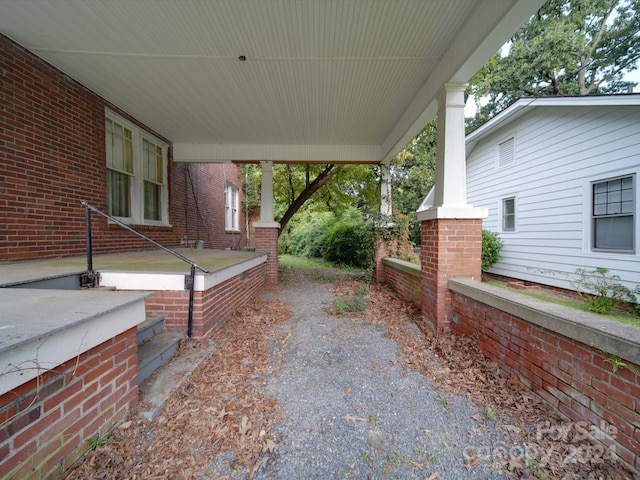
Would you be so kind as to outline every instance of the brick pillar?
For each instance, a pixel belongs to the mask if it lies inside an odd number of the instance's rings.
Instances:
[[[457,277],[466,277],[481,281],[482,219],[473,219],[437,218],[422,221],[421,263],[422,275],[422,300],[421,309],[424,322],[438,332],[446,332],[450,331],[451,294],[448,288],[448,280]]]
[[[386,241],[382,238],[377,237],[374,241],[374,258],[373,281],[377,283],[384,283],[384,276],[383,267],[382,261],[388,254],[386,246]]]
[[[267,284],[273,285],[278,283],[278,240],[279,226],[259,226],[256,223],[254,238],[254,244],[256,248],[256,251],[267,253]]]

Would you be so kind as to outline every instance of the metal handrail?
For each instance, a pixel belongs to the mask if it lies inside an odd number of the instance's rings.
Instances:
[[[163,245],[130,227],[116,218],[103,212],[85,201],[79,201],[86,208],[86,230],[87,252],[87,271],[82,282],[82,286],[94,287],[96,282],[96,274],[93,268],[93,261],[91,225],[91,217],[90,212],[93,211],[141,238],[190,265],[190,274],[188,283],[189,293],[189,306],[187,336],[190,340],[192,336],[193,310],[195,273],[196,268],[205,273],[210,273],[210,271],[200,266],[186,257]]]

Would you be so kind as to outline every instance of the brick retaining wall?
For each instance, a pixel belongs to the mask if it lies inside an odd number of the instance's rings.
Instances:
[[[422,294],[421,289],[421,270],[419,265],[397,259],[389,258],[382,259],[382,283],[384,283],[394,290],[403,300],[413,303],[416,307],[420,307]]]
[[[199,291],[194,292],[193,331],[193,338],[206,338],[214,331],[220,328],[230,319],[234,312],[247,302],[265,285],[267,276],[267,263],[262,263],[244,272],[239,274],[203,292]],[[168,331],[175,331],[186,332],[187,328],[189,292],[185,290],[179,291],[156,291],[154,295],[145,299],[145,303],[148,314],[160,314],[165,315],[165,326]]]
[[[640,471],[640,374],[640,329],[612,321],[605,318],[559,306],[472,280],[453,279],[448,283],[452,294],[452,328],[454,333],[467,336],[478,335],[480,347],[485,355],[496,362],[504,371],[515,375],[529,388],[542,397],[566,417],[571,420],[599,428],[603,425],[610,426],[609,431],[598,436],[600,441],[631,468]],[[384,259],[385,281],[393,284],[395,290],[406,300],[415,302],[411,294],[420,284],[420,278],[406,272],[399,261]],[[614,371],[614,365],[618,360],[624,364]]]
[[[529,319],[524,320],[513,313],[487,304],[480,298],[471,298],[462,291],[454,291],[452,296],[453,306],[453,332],[466,336],[477,335],[480,348],[485,355],[494,361],[507,373],[517,375],[523,384],[539,395],[570,420],[599,428],[603,425],[609,426],[599,439],[609,451],[614,453],[633,469],[640,470],[640,370],[640,363],[636,357],[640,356],[640,343],[633,344],[633,337],[640,338],[640,329],[580,312],[575,312],[585,319],[585,324],[568,316],[574,316],[569,312],[566,320],[554,313],[565,309],[553,307],[553,316],[541,311],[529,310],[540,322]],[[616,358],[625,364],[615,371],[613,364]],[[521,295],[509,293],[509,303]],[[464,288],[475,288],[466,281]],[[607,322],[611,324],[603,328],[597,327]],[[483,289],[496,288],[480,284]],[[549,322],[543,319],[549,315]]]
[[[87,440],[109,431],[115,425],[125,417],[138,401],[136,328],[134,327],[22,385],[0,396],[0,472],[3,478],[21,479],[26,478],[57,478],[73,464],[88,448]]]

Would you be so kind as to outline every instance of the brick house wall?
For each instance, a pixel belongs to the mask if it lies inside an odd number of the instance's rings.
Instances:
[[[4,478],[57,478],[73,464],[88,448],[88,440],[108,431],[126,416],[138,402],[136,328],[131,328],[126,331],[9,392],[0,396],[0,471]]]
[[[152,131],[130,116],[8,38],[0,36],[0,181],[0,261],[14,261],[85,254],[85,228],[84,211],[79,202],[84,199],[103,211],[107,210],[105,132],[105,111],[106,107],[170,145],[171,141]],[[169,227],[136,225],[136,229],[166,246],[182,246],[202,239],[209,248],[229,248],[245,246],[241,234],[226,234],[224,230],[224,189],[225,179],[235,184],[242,193],[236,165],[208,164],[204,165],[174,164],[169,147]],[[101,217],[93,215],[94,249],[96,253],[109,253],[150,247],[147,243],[116,225],[110,225]]]
[[[246,231],[244,219],[244,213],[241,209],[244,179],[240,175],[239,168],[233,164],[174,164],[172,170],[172,179],[174,203],[179,204],[178,196],[182,197],[184,206],[181,212],[176,210],[174,218],[184,220],[177,223],[185,225],[186,240],[190,243],[199,240],[204,240],[206,248],[223,249],[234,249],[246,246]],[[225,230],[225,217],[224,213],[225,197],[225,187],[228,183],[238,188],[239,195],[239,231],[233,232]]]

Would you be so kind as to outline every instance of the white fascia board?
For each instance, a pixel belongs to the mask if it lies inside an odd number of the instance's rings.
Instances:
[[[482,125],[465,137],[466,153],[467,157],[472,152],[479,140],[513,121],[523,115],[528,107],[538,106],[536,102],[537,98],[524,98],[517,101],[513,104]]]
[[[267,253],[239,264],[234,265],[206,275],[198,275],[196,279],[195,288],[198,291],[206,291],[236,276],[267,262]]]
[[[446,83],[466,83],[500,48],[543,4],[546,0],[512,0],[508,2],[497,2],[490,0],[479,1],[474,12],[461,30],[455,41],[412,101],[410,105],[382,144],[382,163],[387,164],[404,148],[437,113],[436,96]]]
[[[145,321],[144,295],[130,292],[115,292],[100,290],[60,290],[16,289],[0,289],[0,303],[3,307],[0,319],[0,395],[5,393],[70,360],[137,325]]]
[[[127,272],[101,272],[101,285],[114,287],[120,290],[153,291],[185,291],[185,280],[188,274],[180,273],[149,273]],[[265,254],[237,264],[206,274],[196,272],[194,291],[205,291],[261,264],[267,262],[267,255]]]
[[[527,112],[534,108],[543,107],[553,107],[564,106],[569,107],[592,106],[640,106],[640,94],[622,94],[618,95],[578,96],[556,96],[534,97],[525,97],[521,98],[465,137],[467,157],[480,139],[512,122]]]
[[[234,161],[240,161],[255,162],[268,160],[278,162],[318,162],[341,163],[378,163],[380,159],[380,145],[289,145],[267,144],[203,144],[175,143],[173,147],[173,161],[179,163],[195,162],[200,163],[222,163]]]
[[[176,291],[185,290],[185,277],[189,274],[181,273],[150,273],[128,272],[118,272],[100,271],[100,282],[101,286],[115,287],[119,290],[158,291]]]

